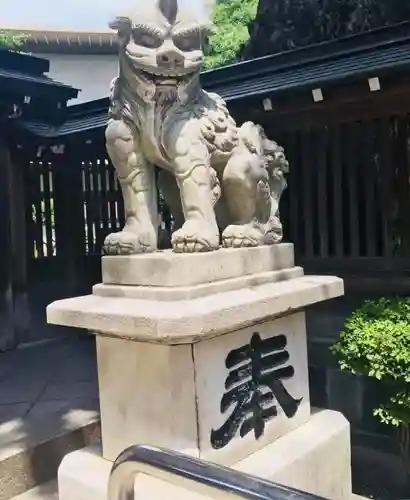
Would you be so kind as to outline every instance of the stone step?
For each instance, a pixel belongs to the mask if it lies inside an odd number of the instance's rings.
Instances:
[[[38,486],[24,493],[13,498],[13,500],[58,500],[58,485],[57,480],[53,480],[43,485]],[[353,494],[352,496],[352,500],[369,500],[365,497]]]
[[[58,487],[57,480],[52,480],[52,481],[36,487],[21,494],[13,498],[13,500],[58,500]]]
[[[98,415],[94,416],[89,412],[70,412],[65,415],[65,419],[57,422],[47,418],[36,421],[30,421],[29,437],[26,433],[27,429],[23,429],[22,420],[16,419],[0,425],[0,500],[9,500],[25,493],[56,478],[59,465],[66,454],[77,449],[99,442],[101,433]]]
[[[100,437],[98,390],[94,339],[83,339],[73,336],[73,338],[26,346],[0,355],[0,500],[8,500],[29,490],[56,478],[58,468],[63,458],[67,453],[98,441]]]

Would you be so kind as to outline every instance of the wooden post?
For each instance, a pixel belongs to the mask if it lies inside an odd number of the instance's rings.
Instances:
[[[82,269],[85,250],[85,234],[84,207],[81,162],[70,154],[69,146],[67,146],[64,155],[56,155],[53,160],[54,170],[54,195],[55,225],[57,249],[57,257],[64,267],[66,279],[66,296],[72,296],[80,293],[80,287],[82,279]]]
[[[12,273],[12,240],[11,231],[12,223],[11,218],[12,208],[12,169],[9,151],[5,139],[0,136],[0,345],[0,352],[13,348],[17,345],[17,340],[14,327]]]
[[[28,225],[26,191],[26,177],[25,173],[26,163],[23,158],[16,156],[12,150],[11,155],[11,163],[12,167],[11,178],[11,201],[12,199],[10,219],[11,220],[12,276],[13,297],[14,313],[14,323],[16,342],[20,343],[29,340],[29,332],[31,321],[31,314],[29,304],[27,291],[28,283],[28,248],[27,241]]]

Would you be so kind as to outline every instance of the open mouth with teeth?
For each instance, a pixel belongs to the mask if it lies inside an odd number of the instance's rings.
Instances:
[[[139,70],[142,76],[154,84],[158,86],[176,86],[181,83],[187,80],[192,75],[188,74],[183,75],[171,74],[160,74],[148,72],[143,70]]]

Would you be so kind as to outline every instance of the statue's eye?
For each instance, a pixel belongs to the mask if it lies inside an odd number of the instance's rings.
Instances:
[[[161,37],[157,34],[153,32],[137,29],[133,30],[133,36],[134,42],[138,45],[148,48],[154,48],[152,49],[158,48],[162,45],[163,41]]]
[[[199,33],[190,33],[183,35],[176,35],[174,38],[174,42],[177,47],[181,50],[185,52],[197,50],[201,50],[201,38]]]

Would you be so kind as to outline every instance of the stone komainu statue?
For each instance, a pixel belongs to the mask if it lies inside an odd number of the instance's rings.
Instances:
[[[176,229],[172,237],[172,247],[175,252],[199,252],[217,250],[222,242],[223,247],[245,247],[276,244],[282,240],[282,230],[278,210],[279,201],[286,184],[284,175],[288,170],[288,165],[282,148],[266,137],[262,128],[248,121],[238,128],[226,107],[225,103],[218,95],[205,92],[201,87],[199,79],[204,59],[204,49],[211,31],[209,20],[192,14],[178,5],[178,0],[159,0],[154,6],[139,7],[129,16],[117,17],[110,27],[117,30],[120,44],[119,61],[119,76],[112,82],[110,118],[106,132],[107,150],[116,170],[122,189],[126,214],[126,224],[121,232],[109,235],[105,240],[104,251],[108,254],[130,254],[157,251],[158,214],[155,166],[159,167],[158,188],[176,220]]]

